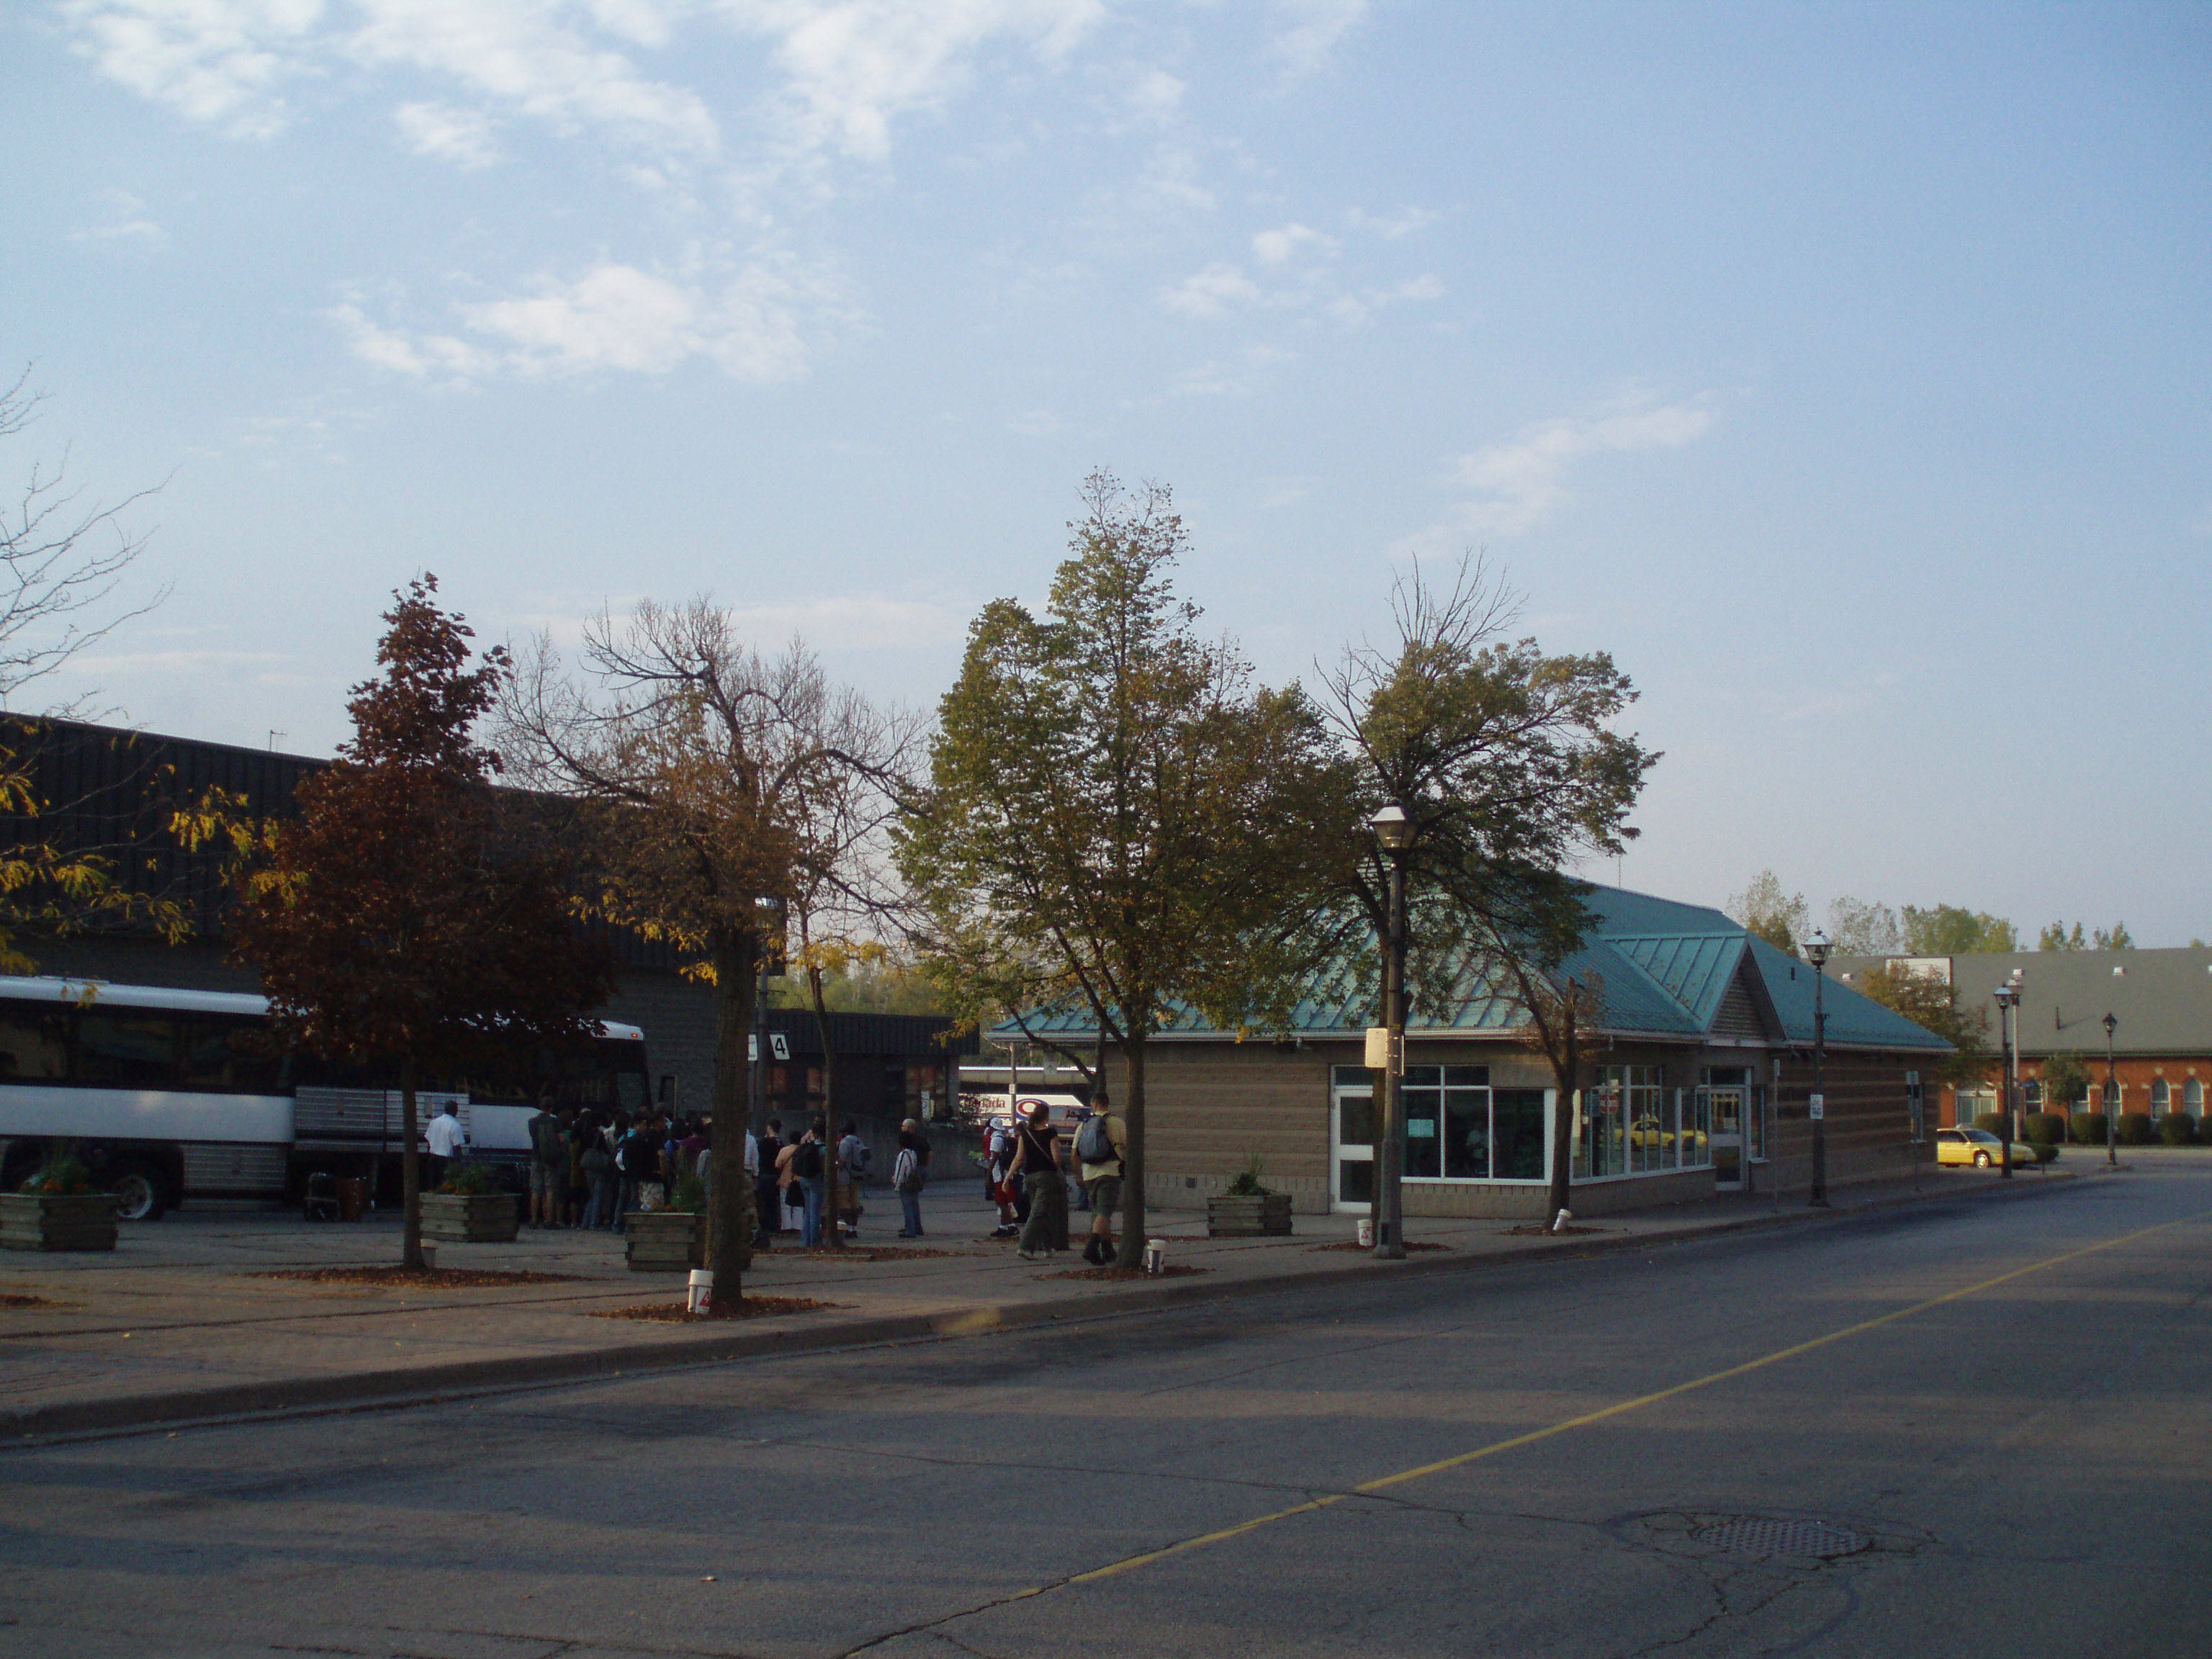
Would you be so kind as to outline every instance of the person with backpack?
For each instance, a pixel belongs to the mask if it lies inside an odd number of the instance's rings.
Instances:
[[[863,1209],[860,1201],[860,1182],[872,1157],[869,1147],[858,1134],[856,1121],[848,1119],[836,1149],[839,1165],[836,1215],[848,1233],[856,1234]]]
[[[641,1113],[616,1145],[615,1159],[621,1176],[619,1196],[613,1230],[619,1234],[627,1233],[626,1217],[639,1207],[642,1186],[656,1178],[658,1158],[654,1135],[648,1119]]]
[[[589,1198],[585,1212],[583,1225],[594,1230],[611,1228],[615,1212],[617,1190],[617,1174],[601,1127],[594,1117],[587,1116],[579,1129],[578,1164],[589,1186]]]
[[[1103,1080],[1094,1091],[1091,1115],[1077,1133],[1075,1152],[1079,1176],[1091,1206],[1090,1236],[1084,1252],[1085,1260],[1095,1266],[1113,1266],[1118,1259],[1113,1237],[1114,1218],[1120,1208],[1126,1165],[1127,1133],[1125,1122],[1114,1114]]]
[[[917,1238],[924,1237],[919,1198],[927,1183],[931,1148],[916,1119],[904,1120],[898,1136],[898,1152],[893,1165],[892,1185],[902,1206],[903,1225],[899,1238]]]
[[[821,1120],[814,1121],[796,1144],[785,1150],[788,1172],[787,1188],[797,1188],[803,1206],[802,1248],[813,1249],[822,1245],[827,1159],[823,1147],[828,1128]]]
[[[1069,1249],[1066,1181],[1060,1165],[1057,1133],[1050,1125],[1048,1108],[1041,1102],[1032,1108],[1028,1121],[1016,1130],[1013,1174],[1022,1181],[1030,1201],[1030,1212],[1020,1236],[1016,1254],[1029,1261]]]
[[[562,1224],[567,1184],[568,1148],[562,1127],[552,1110],[550,1093],[541,1097],[537,1111],[526,1123],[532,1151],[529,1176],[531,1225],[540,1230]]]

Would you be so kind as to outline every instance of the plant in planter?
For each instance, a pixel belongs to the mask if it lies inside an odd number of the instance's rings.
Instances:
[[[422,1198],[422,1236],[443,1242],[514,1242],[520,1231],[520,1207],[515,1194],[500,1190],[489,1170],[482,1165],[463,1162],[453,1169],[439,1189]]]
[[[707,1211],[705,1188],[696,1174],[688,1171],[678,1177],[664,1208],[632,1213],[627,1222],[625,1262],[634,1271],[681,1271],[705,1266]]]
[[[0,1196],[0,1248],[46,1250],[112,1250],[116,1247],[118,1215],[113,1194],[94,1190],[88,1169],[75,1157],[65,1154],[50,1158],[15,1193]]]
[[[1291,1232],[1291,1195],[1271,1190],[1261,1181],[1261,1161],[1255,1156],[1234,1179],[1224,1194],[1209,1199],[1207,1206],[1209,1237],[1287,1236]]]

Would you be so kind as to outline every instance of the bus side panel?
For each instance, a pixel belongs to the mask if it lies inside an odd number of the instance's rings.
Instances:
[[[293,1140],[293,1102],[289,1097],[51,1086],[23,1082],[0,1089],[0,1136],[10,1139],[36,1137],[106,1140],[210,1141],[287,1146]]]

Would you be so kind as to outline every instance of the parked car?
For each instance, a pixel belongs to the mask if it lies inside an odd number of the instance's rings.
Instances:
[[[1975,1167],[1992,1167],[2003,1157],[2004,1145],[1996,1134],[1977,1128],[1948,1128],[1939,1130],[1936,1139],[1938,1165],[1972,1165]],[[2015,1168],[2030,1167],[2039,1161],[2036,1152],[2024,1143],[2014,1142],[2011,1165]]]

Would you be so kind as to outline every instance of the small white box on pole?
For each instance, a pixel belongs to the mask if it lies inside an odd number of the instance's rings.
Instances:
[[[1815,1093],[1809,1096],[1809,1116],[1811,1120],[1820,1121],[1824,1119],[1825,1097],[1823,1094]]]

